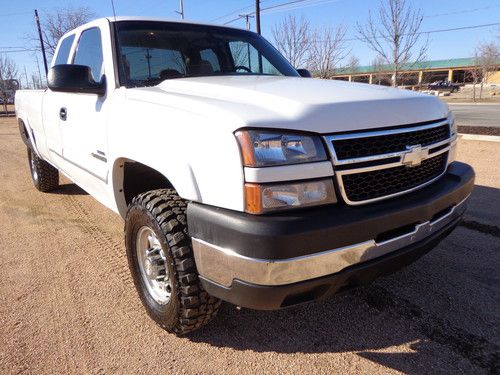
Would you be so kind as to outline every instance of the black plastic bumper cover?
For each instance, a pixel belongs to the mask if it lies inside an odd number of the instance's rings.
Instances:
[[[201,277],[202,284],[208,293],[238,306],[259,310],[276,310],[311,301],[325,299],[338,293],[343,292],[355,287],[368,284],[378,277],[390,274],[417,260],[431,250],[456,227],[460,220],[456,220],[424,240],[420,242],[366,262],[351,266],[337,273],[319,278],[302,282],[280,286],[263,286],[251,284],[235,279],[230,287],[228,288]]]

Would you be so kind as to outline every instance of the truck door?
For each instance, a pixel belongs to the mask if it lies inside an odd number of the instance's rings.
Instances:
[[[55,92],[47,90],[43,96],[42,109],[42,113],[44,132],[46,141],[46,145],[49,153],[49,157],[52,161],[62,155],[62,143],[59,124],[60,120],[60,103],[64,101],[65,93]],[[67,64],[72,46],[75,39],[75,34],[70,34],[61,40],[61,41],[54,57],[53,65]]]
[[[108,166],[106,157],[107,147],[106,113],[108,107],[107,96],[98,96],[97,94],[65,93],[64,98],[60,103],[60,107],[58,113],[60,117],[59,127],[62,140],[62,155],[65,165],[65,169],[75,181],[85,188],[89,183],[95,187],[99,183],[94,180],[96,179],[107,184],[108,174]],[[73,58],[72,64],[90,66],[94,81],[99,82],[104,78],[104,67],[102,34],[100,27],[93,27],[85,30],[80,34]]]

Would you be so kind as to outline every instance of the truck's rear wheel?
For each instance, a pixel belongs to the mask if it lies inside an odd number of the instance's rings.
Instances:
[[[57,188],[59,185],[59,174],[58,170],[48,163],[37,156],[35,152],[28,148],[28,157],[31,175],[33,183],[37,190],[44,192],[47,192]]]
[[[180,335],[188,333],[205,325],[215,316],[220,305],[220,300],[209,295],[203,289],[198,277],[190,240],[187,230],[186,203],[171,189],[160,189],[141,194],[134,198],[128,209],[125,227],[125,239],[128,261],[135,285],[141,300],[151,318],[167,331]]]

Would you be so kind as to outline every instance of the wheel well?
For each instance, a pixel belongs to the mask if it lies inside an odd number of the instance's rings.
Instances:
[[[28,148],[33,149],[33,147],[31,143],[31,140],[29,136],[29,132],[28,132],[24,123],[22,119],[18,119],[18,122],[19,132],[22,140]]]
[[[127,161],[123,163],[123,192],[125,201],[127,206],[136,195],[152,190],[163,188],[173,188],[173,186],[165,176],[156,170],[137,162]]]

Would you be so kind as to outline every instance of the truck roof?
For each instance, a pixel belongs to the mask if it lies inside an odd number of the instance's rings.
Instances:
[[[102,17],[91,21],[77,27],[67,32],[59,38],[61,40],[71,34],[77,33],[83,30],[94,26],[101,21],[105,21],[113,23],[123,21],[146,21],[163,22],[185,24],[212,26],[222,27],[232,29],[241,30],[245,30],[245,29],[237,27],[208,23],[196,22],[158,17],[132,16],[120,16],[118,17]]]
[[[241,30],[242,28],[238,27],[209,23],[201,22],[197,22],[182,20],[158,17],[133,16],[119,16],[117,17],[105,17],[109,22],[132,21],[150,21],[163,22],[176,23],[193,24],[197,25],[216,26]]]

